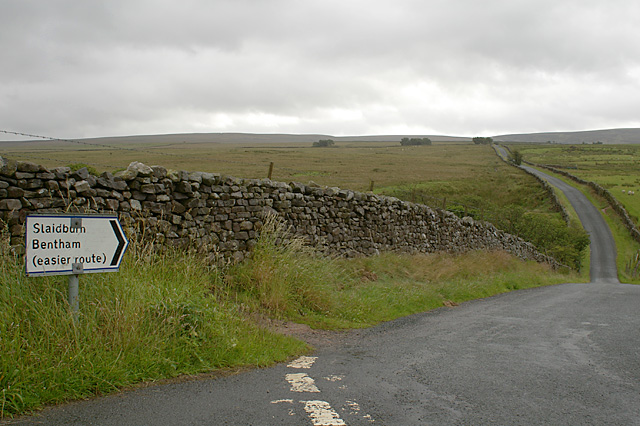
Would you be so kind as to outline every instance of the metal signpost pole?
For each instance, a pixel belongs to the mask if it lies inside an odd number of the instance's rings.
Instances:
[[[69,297],[68,299],[70,308],[74,318],[77,322],[79,311],[79,275],[69,275]]]
[[[83,263],[73,263],[72,266],[72,273],[69,277],[69,297],[68,299],[70,308],[74,318],[74,320],[78,321],[79,309],[79,275],[84,272]]]
[[[82,273],[82,264],[76,263],[72,263],[72,270],[73,274],[69,276],[69,305],[74,319],[77,323],[79,314],[79,274]],[[76,231],[80,229],[82,225],[82,218],[74,217],[70,217],[70,229]]]

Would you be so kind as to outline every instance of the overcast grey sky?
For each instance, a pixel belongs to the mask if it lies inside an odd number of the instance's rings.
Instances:
[[[543,131],[578,130],[640,126],[640,3],[636,0],[108,0],[0,0],[0,129],[65,138],[192,132],[317,133],[336,135],[397,134],[441,134],[470,136]]]

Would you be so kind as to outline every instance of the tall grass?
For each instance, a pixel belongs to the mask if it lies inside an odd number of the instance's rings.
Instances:
[[[82,275],[80,279],[80,313],[78,321],[74,321],[67,302],[67,276],[30,278],[24,276],[23,262],[10,254],[7,238],[3,238],[0,268],[0,367],[0,397],[1,417],[9,416],[47,404],[111,392],[133,383],[244,365],[263,366],[307,350],[304,343],[257,328],[236,310],[236,306],[216,299],[213,294],[211,273],[200,256],[167,250],[158,253],[133,243],[119,273]]]
[[[258,304],[255,307],[279,318],[304,316],[308,312],[325,313],[332,308],[332,291],[341,283],[348,282],[354,278],[333,259],[319,257],[306,243],[303,237],[291,234],[283,222],[274,216],[269,216],[265,221],[260,236],[249,260],[230,269],[226,277],[227,290]]]
[[[415,255],[388,253],[373,257],[350,259],[321,258],[304,245],[303,238],[289,233],[283,226],[272,219],[266,226],[269,231],[262,234],[251,258],[229,270],[226,281],[226,291],[251,308],[268,315],[304,323],[313,327],[328,328],[363,327],[414,313],[516,289],[579,280],[575,275],[564,275],[553,272],[545,265],[522,261],[503,252],[472,252],[460,255],[453,255],[444,253]]]

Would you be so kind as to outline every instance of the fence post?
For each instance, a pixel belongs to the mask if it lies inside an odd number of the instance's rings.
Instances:
[[[272,174],[274,165],[274,162],[270,162],[268,174],[268,179],[270,179],[272,178]]]
[[[369,192],[373,192],[374,185],[374,181],[372,180],[370,180],[369,191]]]
[[[443,198],[443,202],[442,209],[445,210],[446,210],[446,197]]]

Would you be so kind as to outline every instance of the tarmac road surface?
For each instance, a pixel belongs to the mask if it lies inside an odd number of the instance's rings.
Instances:
[[[146,388],[48,409],[35,416],[18,419],[17,424],[75,425],[487,425],[640,425],[640,286],[620,284],[615,273],[615,256],[610,233],[598,214],[593,215],[578,194],[567,194],[574,204],[592,240],[591,284],[567,284],[519,291],[407,317],[372,328],[343,334],[311,355],[286,364],[212,380],[201,380]]]

